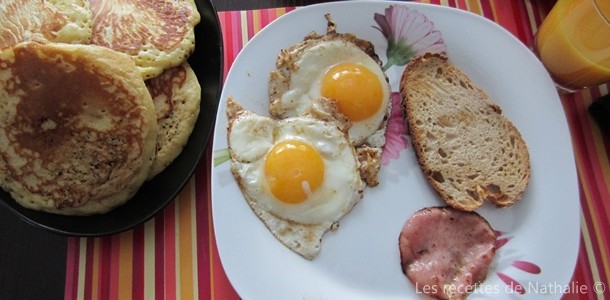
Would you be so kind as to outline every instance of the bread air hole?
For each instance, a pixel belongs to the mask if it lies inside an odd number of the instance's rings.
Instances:
[[[454,120],[448,115],[444,115],[440,117],[439,116],[438,123],[439,125],[445,128],[453,128],[457,126],[457,124],[456,120]]]
[[[476,200],[479,200],[479,197],[477,192],[471,189],[467,189],[469,190],[466,190],[467,194],[472,198]]]
[[[445,182],[444,178],[441,172],[439,171],[435,171],[433,172],[432,172],[431,176],[436,182],[443,183]]]
[[[437,79],[442,77],[443,73],[443,72],[442,68],[437,68],[436,71],[435,78],[437,78]]]
[[[447,141],[451,141],[457,138],[458,138],[458,134],[447,132],[445,136],[445,137]]]
[[[440,147],[437,151],[439,155],[443,158],[446,158],[448,156],[446,152],[441,148]]]
[[[501,190],[499,186],[494,184],[489,184],[485,186],[486,189],[489,193],[497,195],[497,194],[501,194]]]

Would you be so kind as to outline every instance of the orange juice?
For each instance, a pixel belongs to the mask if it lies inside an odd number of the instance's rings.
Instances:
[[[536,43],[535,50],[543,63],[555,81],[561,86],[571,89],[577,89],[597,85],[610,81],[610,0],[558,0],[554,7],[543,22],[536,36]]]

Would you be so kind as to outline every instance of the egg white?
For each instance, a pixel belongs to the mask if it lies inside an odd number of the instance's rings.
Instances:
[[[283,118],[299,116],[303,114],[311,104],[312,100],[320,98],[322,81],[326,72],[334,66],[341,63],[350,62],[364,66],[376,75],[382,86],[382,103],[379,110],[369,118],[359,121],[352,121],[349,131],[349,138],[357,145],[367,142],[368,138],[385,128],[384,122],[390,107],[390,87],[382,70],[378,63],[365,52],[354,44],[348,41],[339,39],[335,40],[318,40],[310,41],[303,47],[291,47],[281,54],[280,59],[291,61],[288,67],[281,71],[289,75],[280,77],[273,75],[270,78],[270,93],[276,92],[283,83],[277,82],[289,77],[288,86],[281,88],[281,96],[272,101],[270,109],[271,114],[277,117]],[[371,146],[384,146],[380,144]],[[384,138],[380,143],[385,143]]]
[[[344,133],[338,129],[334,123],[321,121],[313,118],[299,117],[276,120],[251,113],[246,113],[236,118],[229,124],[229,145],[232,157],[232,170],[239,180],[243,192],[263,209],[280,218],[304,224],[311,224],[332,223],[337,221],[349,211],[361,197],[363,185],[358,168],[359,164],[353,148]],[[279,200],[271,193],[264,174],[264,164],[266,155],[275,144],[285,140],[299,140],[310,144],[321,156],[324,162],[324,179],[322,185],[303,202],[295,204],[285,203]]]

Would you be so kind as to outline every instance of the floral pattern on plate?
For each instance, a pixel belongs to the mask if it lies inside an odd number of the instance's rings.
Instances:
[[[384,71],[388,70],[392,65],[403,66],[407,64],[411,58],[428,52],[437,53],[445,52],[446,49],[441,32],[435,29],[434,24],[425,15],[414,9],[400,5],[392,5],[385,9],[384,14],[375,13],[373,18],[378,25],[377,29],[382,33],[388,42],[386,54],[389,60],[383,66]]]
[[[541,267],[532,262],[515,258],[508,257],[505,259],[499,259],[495,273],[512,291],[518,294],[525,294],[528,289],[521,283],[517,280],[505,273],[507,269],[515,268],[532,275],[540,274],[542,271]],[[496,231],[497,238],[496,243],[496,251],[500,250],[504,246],[512,240],[512,236],[508,236],[508,232]]]
[[[437,53],[442,53],[446,51],[441,32],[435,29],[434,24],[425,15],[414,9],[400,5],[392,5],[384,10],[384,14],[375,13],[373,17],[378,26],[372,26],[381,32],[387,41],[386,61],[382,68],[384,72],[393,66],[404,66],[414,57],[428,52]],[[400,105],[400,93],[395,90],[392,94],[392,111],[387,125],[386,136],[386,142],[382,154],[382,165],[388,165],[391,159],[399,159],[400,151],[407,148],[407,132]]]

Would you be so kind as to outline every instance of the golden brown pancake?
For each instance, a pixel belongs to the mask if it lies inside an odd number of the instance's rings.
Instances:
[[[180,65],[193,51],[195,42],[194,31],[194,26],[199,23],[200,17],[193,0],[178,1],[142,0],[90,0],[91,9],[93,13],[93,34],[91,43],[110,48],[120,52],[126,53],[133,57],[144,79],[149,79],[161,74],[163,70]]]
[[[198,117],[200,107],[201,93],[201,88],[196,76],[189,64],[185,62],[181,65],[167,70],[159,76],[145,82],[152,97],[156,111],[158,127],[156,154],[149,176],[150,179],[162,171],[179,155],[186,144]]]
[[[22,205],[29,208],[58,214],[77,215],[104,213],[130,199],[147,177],[154,155],[157,130],[154,105],[133,61],[129,56],[99,46],[25,42],[0,53],[0,186]]]
[[[1,0],[0,5],[0,38],[0,49],[10,48],[20,42],[27,41],[75,43],[89,43],[91,36],[92,14],[87,0],[56,0],[52,1],[30,0]]]

